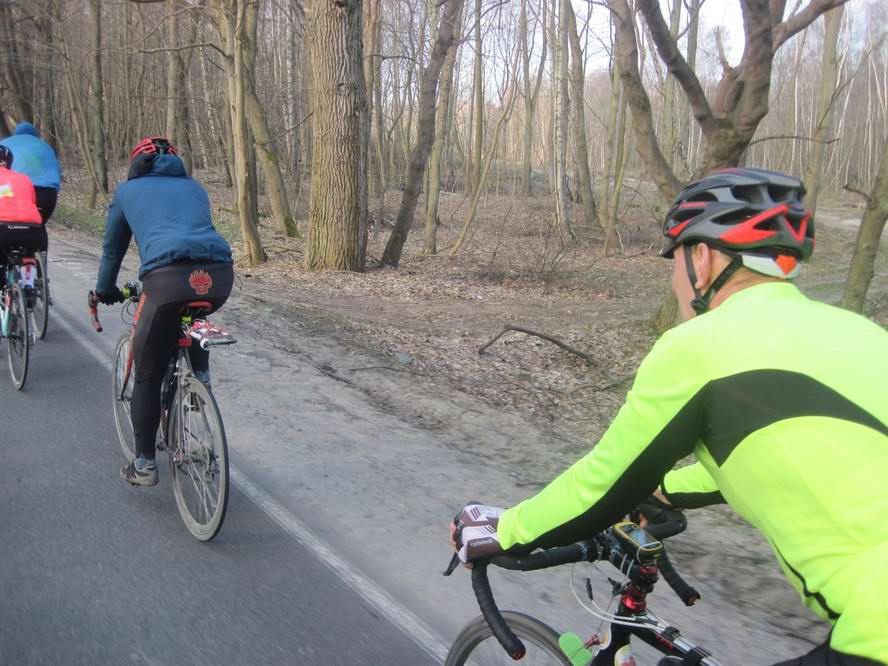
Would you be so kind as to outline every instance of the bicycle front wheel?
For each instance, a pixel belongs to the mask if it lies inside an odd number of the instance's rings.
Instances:
[[[12,284],[11,289],[11,302],[9,312],[9,329],[7,350],[9,371],[13,384],[18,391],[22,389],[26,381],[29,364],[30,342],[30,334],[27,310],[23,291],[18,284]]]
[[[114,418],[117,432],[122,449],[127,460],[133,460],[136,456],[134,431],[132,423],[131,406],[134,378],[131,371],[127,373],[131,346],[131,334],[124,334],[119,338],[116,348],[112,380],[112,394]]]
[[[35,336],[39,339],[44,339],[47,331],[49,315],[49,291],[48,280],[46,277],[46,263],[42,252],[36,253],[37,269],[33,287],[33,301],[31,310],[33,319]]]
[[[220,530],[226,513],[229,489],[229,468],[226,435],[218,406],[212,394],[202,382],[192,376],[187,376],[177,391],[171,410],[168,437],[174,493],[180,514],[188,530],[197,540],[206,541],[212,539]]]
[[[562,653],[558,642],[559,636],[557,632],[542,622],[522,613],[511,611],[502,611],[503,617],[510,628],[520,638],[527,648],[526,655],[521,659],[521,663],[536,666],[570,666],[572,662]],[[513,664],[514,660],[508,655],[493,635],[484,618],[479,616],[467,625],[456,638],[445,662],[445,666],[462,666],[468,663],[484,666],[493,666]]]

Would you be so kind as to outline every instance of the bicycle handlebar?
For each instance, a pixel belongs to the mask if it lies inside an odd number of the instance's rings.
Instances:
[[[513,660],[519,660],[523,658],[526,652],[526,648],[522,642],[507,624],[497,606],[491,590],[487,574],[488,561],[480,561],[473,564],[471,577],[472,585],[481,613],[491,630],[494,636]]]
[[[531,571],[584,561],[592,561],[598,559],[611,559],[611,549],[601,534],[592,539],[565,546],[519,555],[501,555],[485,560],[473,562],[471,576],[473,589],[480,610],[493,635],[514,661],[523,658],[526,651],[524,644],[507,624],[496,604],[489,582],[487,568],[492,564],[509,570]],[[658,558],[658,567],[663,577],[679,598],[689,607],[701,598],[700,594],[679,575],[663,549]],[[444,575],[450,575],[458,561],[452,561]]]
[[[98,317],[98,306],[101,302],[94,290],[88,291],[88,310],[93,328],[99,333],[103,332],[103,328]],[[120,291],[122,298],[118,298],[116,302],[123,302],[127,300],[137,300],[141,295],[141,290],[139,284],[135,282],[127,282]]]
[[[674,567],[668,557],[665,550],[660,555],[658,564],[660,573],[667,583],[686,606],[691,606],[698,601],[701,597],[700,593],[692,586],[685,581]]]

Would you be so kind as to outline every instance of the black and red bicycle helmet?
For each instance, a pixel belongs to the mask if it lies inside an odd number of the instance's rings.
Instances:
[[[724,168],[690,184],[680,192],[666,216],[663,229],[666,239],[661,256],[672,257],[675,248],[681,244],[700,242],[740,256],[743,266],[762,274],[789,279],[796,277],[799,271],[799,262],[810,257],[814,248],[814,227],[812,213],[801,203],[806,190],[799,179],[774,172],[749,168]]]
[[[161,154],[169,154],[176,155],[177,152],[174,146],[165,138],[161,136],[153,136],[141,139],[131,151],[130,156],[130,161],[141,155],[155,156]]]

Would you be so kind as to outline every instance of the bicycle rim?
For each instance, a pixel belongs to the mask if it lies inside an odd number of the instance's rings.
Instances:
[[[212,539],[221,528],[227,508],[229,485],[229,474],[227,444],[224,427],[217,404],[211,392],[196,378],[189,376],[184,381],[172,405],[168,437],[174,493],[180,514],[188,530],[197,540],[206,541]]]
[[[120,444],[127,460],[135,459],[135,440],[131,412],[131,402],[134,379],[131,373],[122,395],[121,393],[130,349],[131,339],[130,334],[124,334],[118,341],[116,348],[112,382],[112,395],[115,424]]]
[[[26,382],[29,363],[30,343],[30,335],[27,312],[23,293],[19,285],[15,284],[11,287],[11,302],[9,316],[9,334],[7,342],[8,365],[12,382],[17,390],[21,390]]]
[[[492,634],[490,628],[482,617],[478,617],[464,628],[454,642],[445,662],[445,666],[461,666],[468,664],[474,666],[504,666],[515,663]],[[502,615],[508,625],[523,642],[527,650],[526,655],[519,661],[530,666],[570,666],[571,663],[563,653],[558,644],[558,634],[552,628],[540,621],[527,615],[512,611],[503,611]]]
[[[33,292],[33,306],[31,310],[34,324],[34,333],[38,339],[44,339],[48,328],[49,310],[49,295],[48,282],[45,277],[46,273],[42,253],[37,253],[37,274],[34,281]]]

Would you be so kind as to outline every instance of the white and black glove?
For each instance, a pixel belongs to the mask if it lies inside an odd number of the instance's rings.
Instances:
[[[475,560],[489,558],[503,553],[497,534],[497,526],[504,509],[470,502],[457,516],[454,520],[453,540],[460,562],[467,563]]]

